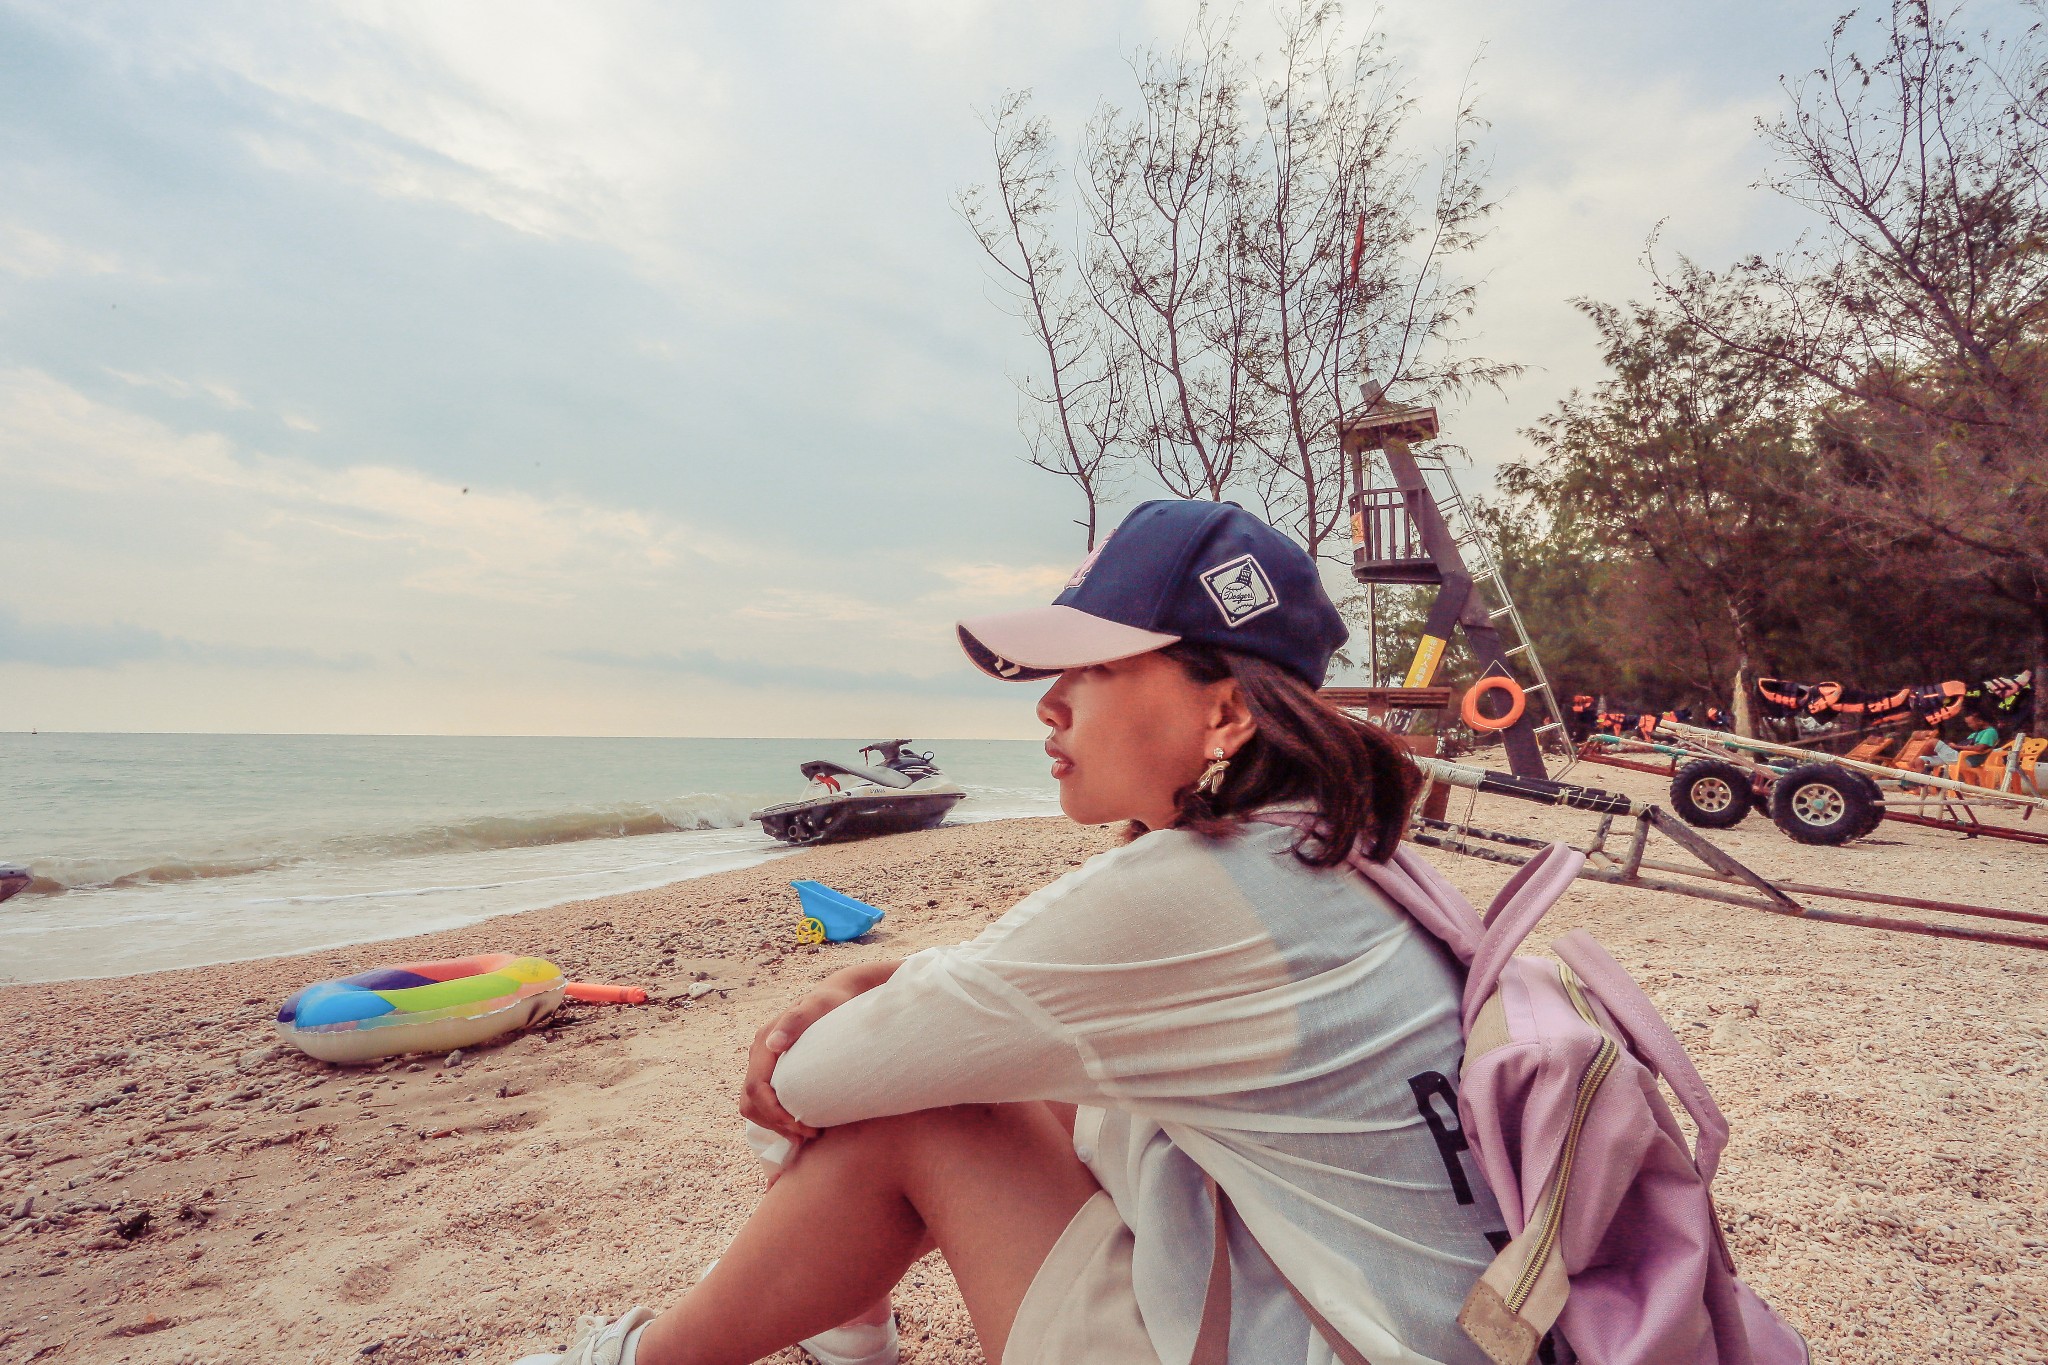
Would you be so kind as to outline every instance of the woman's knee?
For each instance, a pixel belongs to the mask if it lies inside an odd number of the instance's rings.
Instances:
[[[859,1148],[878,1148],[890,1151],[908,1151],[935,1143],[951,1146],[1042,1134],[1056,1123],[1046,1105],[1036,1102],[1004,1104],[963,1104],[865,1120],[827,1129],[807,1146],[818,1147],[836,1146],[843,1150]]]
[[[892,1171],[905,1186],[929,1178],[935,1170],[963,1165],[998,1167],[1005,1163],[1074,1162],[1070,1132],[1050,1106],[1039,1102],[958,1105],[856,1122],[829,1129],[806,1145],[806,1151],[831,1152],[834,1160],[859,1164],[879,1174]]]

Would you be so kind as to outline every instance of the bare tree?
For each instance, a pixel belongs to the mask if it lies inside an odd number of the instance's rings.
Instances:
[[[1031,464],[1071,479],[1083,497],[1086,548],[1093,551],[1099,534],[1099,513],[1120,459],[1129,456],[1128,438],[1133,417],[1132,370],[1127,343],[1108,327],[1075,276],[1069,255],[1056,239],[1058,207],[1053,191],[1058,175],[1051,130],[1045,119],[1029,116],[1029,92],[1011,92],[985,118],[996,166],[994,187],[970,186],[953,201],[999,274],[1008,308],[1022,320],[1042,357],[1043,371],[1017,379]]]
[[[1257,377],[1270,400],[1274,419],[1256,433],[1261,498],[1268,518],[1293,530],[1314,556],[1342,520],[1346,506],[1343,462],[1335,431],[1345,403],[1347,316],[1367,317],[1371,304],[1351,309],[1352,300],[1385,284],[1383,268],[1356,282],[1349,277],[1353,258],[1383,267],[1413,232],[1397,183],[1403,176],[1395,141],[1408,104],[1374,35],[1343,46],[1336,4],[1303,0],[1283,18],[1278,70],[1260,89],[1259,155],[1240,209],[1241,258],[1251,274],[1265,364]]]
[[[1206,7],[1178,46],[1135,55],[1136,101],[1127,109],[1104,101],[1082,131],[1076,162],[1071,254],[1055,240],[1057,174],[1050,130],[1011,95],[989,116],[997,173],[992,190],[970,189],[958,202],[1042,354],[1022,390],[1034,409],[1032,461],[1076,481],[1088,502],[1091,529],[1106,477],[1129,458],[1175,497],[1253,501],[1318,555],[1346,514],[1337,424],[1359,365],[1406,399],[1427,401],[1500,379],[1517,368],[1470,358],[1459,331],[1477,291],[1454,267],[1478,243],[1495,205],[1484,194],[1476,112],[1461,95],[1450,144],[1434,162],[1406,151],[1401,137],[1413,107],[1377,34],[1347,35],[1339,0],[1292,0],[1272,63],[1244,57],[1237,48],[1235,18],[1218,20]]]
[[[1790,112],[1763,130],[1782,158],[1773,188],[1816,214],[1820,229],[1801,249],[1773,259],[1752,258],[1718,275],[1682,259],[1659,280],[1689,322],[1728,346],[1795,371],[1817,398],[1819,449],[1829,476],[1819,493],[1869,547],[1908,547],[1961,588],[2000,595],[2026,608],[2036,625],[2033,653],[2036,682],[2048,683],[2048,485],[2042,452],[2048,441],[2048,359],[2041,327],[2048,318],[2048,92],[2037,28],[2006,44],[1960,28],[1960,7],[1896,0],[1875,23],[1875,56],[1866,58],[1850,46],[1854,15],[1837,22],[1822,66],[1789,90]],[[2037,686],[2035,729],[2048,731],[2048,687]]]
[[[1498,381],[1520,368],[1472,358],[1462,348],[1457,330],[1475,302],[1475,284],[1452,274],[1452,263],[1476,246],[1495,205],[1485,197],[1475,135],[1482,127],[1467,90],[1462,93],[1426,220],[1417,218],[1418,189],[1431,167],[1401,149],[1401,135],[1413,109],[1377,32],[1347,39],[1336,0],[1301,0],[1283,16],[1279,62],[1259,91],[1262,120],[1239,214],[1240,257],[1251,273],[1262,364],[1256,377],[1270,401],[1272,419],[1252,431],[1263,462],[1259,480],[1267,512],[1316,554],[1344,517],[1346,501],[1336,426],[1350,396],[1348,381],[1372,374],[1385,391],[1425,402]]]
[[[1140,98],[1133,114],[1103,104],[1085,130],[1078,174],[1086,281],[1098,309],[1132,355],[1145,416],[1144,451],[1156,478],[1176,497],[1221,499],[1237,480],[1252,433],[1262,419],[1250,373],[1256,367],[1247,280],[1236,259],[1243,242],[1235,229],[1245,167],[1242,95],[1247,76],[1233,44],[1234,23],[1214,21],[1205,9],[1178,49],[1141,53],[1133,62]]]

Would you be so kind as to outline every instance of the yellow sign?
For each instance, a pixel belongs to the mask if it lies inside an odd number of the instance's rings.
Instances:
[[[1361,514],[1354,511],[1350,517],[1351,538],[1354,545],[1361,546],[1365,545],[1364,523]]]
[[[1417,688],[1431,686],[1447,644],[1447,639],[1425,634],[1421,640],[1404,683],[1404,687]]]

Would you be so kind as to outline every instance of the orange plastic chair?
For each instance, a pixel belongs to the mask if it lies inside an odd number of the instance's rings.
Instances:
[[[1941,774],[1952,780],[1993,790],[2003,784],[2007,762],[2018,736],[1990,749],[1965,748],[1960,759],[1948,765]]]
[[[1938,731],[1930,729],[1914,731],[1889,761],[1889,766],[1911,772],[1925,771],[1924,759],[1934,751],[1938,741]]]
[[[2016,737],[1986,754],[1979,766],[1956,765],[1966,774],[1959,780],[1989,788],[2011,790],[2028,795],[2041,795],[2038,779],[2038,762],[2043,751],[2048,749],[2048,738],[2030,738],[2021,743],[2021,737]]]

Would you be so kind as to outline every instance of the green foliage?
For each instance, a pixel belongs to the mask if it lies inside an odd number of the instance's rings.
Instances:
[[[1845,534],[1823,493],[1824,462],[1814,448],[1814,417],[1790,373],[1722,344],[1664,311],[1580,303],[1601,335],[1609,376],[1591,394],[1574,393],[1528,434],[1537,454],[1502,469],[1500,498],[1477,513],[1502,560],[1509,584],[1560,698],[1583,692],[1644,709],[1732,700],[1738,670],[1883,687],[2008,671],[2029,648],[2025,613],[1990,592],[1961,592],[1908,543],[1879,546]]]

